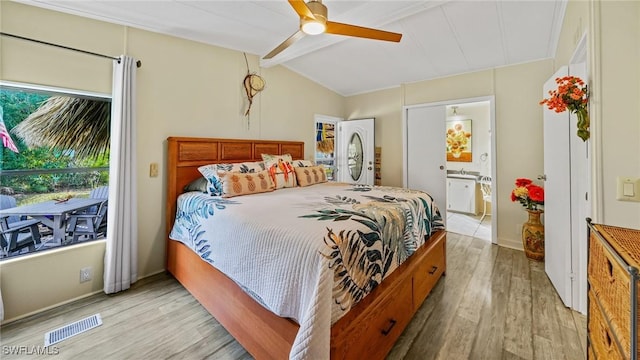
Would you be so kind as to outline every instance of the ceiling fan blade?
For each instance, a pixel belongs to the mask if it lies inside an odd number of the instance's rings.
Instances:
[[[326,23],[326,33],[349,36],[365,38],[395,42],[399,42],[402,38],[402,34],[396,33],[375,29],[340,23],[328,21]]]
[[[303,0],[288,0],[290,4],[301,18],[304,18],[315,19],[314,15],[306,4]]]
[[[264,59],[270,59],[272,58],[284,50],[298,40],[305,36],[305,33],[300,30],[299,30],[279,45],[273,50],[269,53],[262,58]]]

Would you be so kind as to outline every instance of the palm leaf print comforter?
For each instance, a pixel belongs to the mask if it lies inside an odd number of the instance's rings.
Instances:
[[[420,247],[433,232],[444,228],[441,214],[429,195],[423,192],[393,187],[363,186],[340,183],[325,183],[306,187],[280,189],[273,192],[225,199],[196,192],[182,194],[178,199],[177,215],[170,237],[187,245],[213,266],[227,275],[264,306],[279,316],[293,319],[301,326],[290,355],[291,359],[329,359],[330,326],[369,293],[389,274]]]

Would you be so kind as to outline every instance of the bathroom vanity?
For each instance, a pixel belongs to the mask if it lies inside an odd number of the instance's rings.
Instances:
[[[477,215],[479,208],[481,213],[482,198],[478,181],[479,177],[479,173],[475,172],[464,172],[449,170],[447,173],[447,210],[451,211]]]

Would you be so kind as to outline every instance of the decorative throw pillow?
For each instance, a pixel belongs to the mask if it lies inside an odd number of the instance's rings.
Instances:
[[[201,174],[205,177],[208,182],[208,186],[207,191],[212,195],[217,196],[222,195],[222,187],[218,178],[218,171],[236,172],[245,173],[256,173],[265,170],[263,162],[245,162],[241,163],[225,163],[205,165],[198,168]]]
[[[267,171],[263,171],[256,173],[226,172],[228,171],[219,170],[217,173],[222,190],[222,197],[227,198],[236,196],[254,194],[272,191],[276,188],[275,187]]]
[[[186,185],[183,189],[184,192],[196,191],[204,193],[207,193],[208,185],[208,181],[204,177],[200,177]]]
[[[290,163],[295,167],[308,167],[315,166],[315,164],[313,161],[309,160],[294,160]]]
[[[276,189],[287,187],[295,187],[296,185],[295,173],[291,164],[292,158],[290,154],[276,155],[262,154],[264,165],[275,185]]]
[[[320,165],[319,166],[307,167],[294,167],[297,179],[298,185],[302,187],[311,185],[319,183],[328,182],[327,178],[326,173],[324,166]]]

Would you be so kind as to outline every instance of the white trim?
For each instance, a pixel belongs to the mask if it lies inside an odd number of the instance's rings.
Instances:
[[[345,120],[342,118],[320,114],[314,114],[314,127],[312,147],[313,152],[313,156],[312,158],[315,164],[318,161],[316,148],[317,142],[317,123],[329,123],[334,124],[334,145],[333,168],[333,176],[332,181],[337,181],[338,173],[338,163],[339,145],[338,123]]]
[[[27,260],[42,256],[48,256],[53,254],[72,250],[84,247],[93,246],[102,243],[106,243],[106,238],[102,238],[104,239],[99,239],[88,241],[67,245],[56,247],[49,249],[43,250],[39,250],[32,253],[27,254],[14,257],[6,258],[0,261],[0,268],[4,265]]]
[[[587,53],[587,33],[584,33],[578,43],[569,63],[571,64],[583,62],[588,62]]]
[[[407,125],[408,117],[407,119],[408,109],[411,107],[404,105],[402,111],[402,154],[403,158],[402,163],[402,167],[403,187],[408,188],[408,171],[407,166],[408,158],[407,141],[408,143],[407,130]]]
[[[602,115],[602,107],[600,104],[602,97],[602,79],[601,12],[601,3],[598,1],[591,1],[589,9],[589,19],[591,20],[588,27],[590,36],[588,36],[590,53],[588,59],[588,71],[591,75],[590,98],[590,129],[591,135],[589,141],[591,144],[590,152],[592,156],[591,165],[592,165],[591,172],[592,181],[591,192],[591,200],[592,208],[591,217],[594,223],[603,223],[605,219],[604,206],[604,168],[602,130],[603,126]]]
[[[594,157],[592,151],[591,141],[587,141],[586,145],[588,154],[584,165],[587,166],[586,173],[587,179],[586,191],[588,192],[589,200],[583,203],[583,192],[577,193],[577,198],[572,200],[571,215],[571,264],[569,277],[571,286],[571,307],[581,313],[586,314],[587,310],[587,278],[586,274],[587,266],[587,245],[588,241],[586,228],[584,218],[578,218],[582,207],[589,218],[593,211],[594,202],[593,193],[593,176],[591,169],[594,165]],[[589,70],[590,66],[588,54],[588,36],[585,32],[578,43],[569,63],[569,75],[572,75],[572,65],[585,63],[586,76],[585,80],[590,87]],[[579,191],[583,189],[580,184],[576,184],[576,180],[572,170],[571,179],[572,192],[575,185]],[[571,153],[581,149],[571,145]],[[576,209],[573,203],[576,200],[578,204]],[[571,164],[572,169],[575,166]]]
[[[81,97],[86,97],[102,99],[108,100],[110,101],[112,97],[112,94],[93,92],[73,89],[56,87],[44,85],[25,83],[14,82],[2,80],[0,80],[0,87],[34,90],[34,91],[67,95],[73,95]]]
[[[314,121],[315,119],[314,125],[318,122],[325,122],[336,123],[344,120],[343,118],[326,115],[320,114],[314,114]],[[315,127],[314,130],[315,132]]]
[[[548,48],[548,53],[551,58],[555,58],[562,29],[562,25],[564,24],[564,18],[566,15],[566,10],[568,1],[557,1],[554,13],[553,26],[549,39]]]

